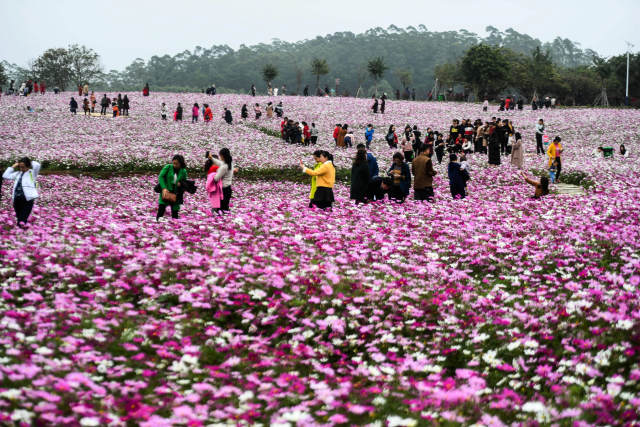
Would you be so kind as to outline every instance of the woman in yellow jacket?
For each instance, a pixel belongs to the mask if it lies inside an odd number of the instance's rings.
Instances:
[[[309,208],[313,207],[313,201],[317,187],[317,176],[312,176],[311,181],[311,190],[309,196],[310,201],[309,204]],[[320,155],[322,154],[322,150],[317,150],[313,153],[313,157],[315,161],[315,166],[314,164],[313,170],[318,170],[323,163],[320,160]]]
[[[556,136],[552,144],[550,144],[547,150],[547,154],[549,158],[549,168],[553,164],[554,160],[557,161],[557,168],[556,172],[555,179],[558,180],[561,170],[561,155],[563,151],[563,148],[561,144],[561,138],[558,136]]]
[[[335,167],[333,163],[333,157],[328,151],[321,151],[318,153],[317,160],[322,163],[319,167],[312,169],[306,168],[301,160],[300,165],[302,172],[316,178],[316,185],[315,192],[311,201],[311,205],[314,205],[321,209],[331,208],[334,201],[333,187],[335,182]]]

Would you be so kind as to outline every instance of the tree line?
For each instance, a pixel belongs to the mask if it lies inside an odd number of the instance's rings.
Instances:
[[[301,94],[305,86],[330,88],[340,95],[368,96],[381,91],[393,97],[397,92],[406,97],[411,89],[415,89],[418,99],[425,99],[435,86],[435,77],[439,82],[438,93],[431,93],[434,98],[440,93],[456,99],[473,99],[485,96],[492,98],[515,93],[529,100],[535,93],[539,96],[552,95],[565,104],[591,104],[606,86],[611,103],[622,103],[624,94],[624,73],[626,69],[626,57],[622,55],[604,59],[595,52],[567,39],[558,38],[546,43],[510,28],[503,32],[489,25],[485,38],[465,30],[438,32],[429,31],[425,26],[401,28],[392,25],[386,29],[377,27],[360,34],[341,32],[292,43],[276,40],[251,46],[242,45],[235,50],[226,45],[215,45],[209,48],[198,47],[173,55],[152,56],[147,61],[139,57],[123,70],[102,70],[97,53],[83,46],[72,45],[66,48],[49,49],[25,68],[2,62],[5,72],[0,74],[20,81],[29,78],[46,80],[50,87],[54,85],[64,89],[88,82],[94,89],[123,91],[140,89],[148,81],[153,90],[180,91],[200,91],[215,84],[218,92],[248,93],[251,84],[256,84],[259,93],[265,93],[268,81],[275,86],[287,85],[289,94]],[[639,80],[640,57],[636,53],[632,57],[631,95],[640,96]]]

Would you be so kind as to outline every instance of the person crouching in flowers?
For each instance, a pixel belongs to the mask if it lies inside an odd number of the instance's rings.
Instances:
[[[2,176],[3,179],[11,180],[15,181],[12,192],[13,205],[17,219],[17,225],[20,227],[26,226],[28,218],[32,210],[34,202],[38,197],[37,179],[41,164],[35,161],[31,161],[28,157],[24,157],[10,167],[8,167]]]
[[[317,159],[323,164],[316,169],[310,169],[304,166],[302,159],[300,162],[300,166],[303,172],[313,177],[317,177],[316,188],[311,204],[321,209],[331,208],[334,201],[333,187],[335,182],[335,167],[333,163],[333,155],[326,151],[321,151]]]
[[[172,218],[177,219],[180,208],[180,205],[177,200],[177,191],[179,186],[181,186],[181,181],[186,180],[187,176],[185,162],[183,156],[179,155],[174,155],[172,159],[172,163],[165,165],[159,174],[158,181],[160,188],[159,203],[156,220],[164,216],[167,205],[171,206],[171,212]]]

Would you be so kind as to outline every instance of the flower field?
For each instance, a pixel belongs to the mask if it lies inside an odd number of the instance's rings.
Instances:
[[[333,212],[307,209],[309,186],[285,181],[235,181],[230,216],[210,216],[201,177],[196,195],[187,197],[178,220],[155,223],[155,175],[98,177],[55,174],[40,176],[41,193],[26,231],[15,227],[8,182],[3,187],[0,208],[0,315],[0,424],[73,426],[328,425],[633,425],[640,417],[640,147],[637,110],[566,110],[509,112],[531,151],[536,117],[544,116],[552,135],[562,135],[566,153],[563,170],[587,175],[596,185],[583,196],[552,194],[540,201],[528,198],[534,192],[508,164],[488,169],[485,158],[472,158],[469,198],[452,201],[443,167],[434,180],[436,200],[433,204],[379,202],[357,207],[348,200],[349,188],[338,184]],[[159,104],[208,102],[220,109],[251,101],[247,96],[154,94],[148,99],[132,95],[131,119],[71,117],[66,110],[67,96],[0,99],[0,161],[7,163],[24,154],[62,167],[125,170],[160,167],[176,152],[184,153],[190,167],[198,168],[205,150],[228,146],[241,168],[293,167],[314,148],[294,147],[244,124],[227,126],[216,112],[213,124],[160,122]],[[285,114],[320,126],[320,146],[331,148],[330,133],[334,123],[347,121],[358,129],[372,121],[377,129],[376,153],[382,170],[392,156],[381,135],[391,121],[444,129],[453,117],[484,118],[475,105],[390,102],[385,117],[367,114],[368,100],[285,98]],[[631,151],[628,158],[601,159],[591,154],[596,146],[622,143]],[[337,165],[347,168],[354,151],[337,152]],[[545,161],[528,152],[526,168],[541,168]],[[37,113],[22,112],[28,103]],[[259,125],[278,127],[276,120]]]

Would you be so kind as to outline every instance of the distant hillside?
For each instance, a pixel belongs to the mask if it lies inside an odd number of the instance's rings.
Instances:
[[[594,51],[581,49],[578,43],[558,37],[550,44],[508,28],[504,33],[493,27],[487,27],[488,36],[484,38],[464,30],[433,33],[422,25],[416,27],[399,28],[393,25],[386,29],[374,28],[360,34],[342,32],[293,43],[276,40],[269,44],[242,46],[236,50],[224,45],[203,48],[198,46],[192,51],[187,50],[176,55],[153,56],[148,61],[138,58],[123,71],[109,71],[100,86],[117,90],[138,89],[148,80],[153,89],[176,90],[194,89],[199,90],[215,83],[219,89],[246,93],[253,82],[262,93],[265,86],[261,73],[262,67],[268,63],[273,64],[280,72],[272,84],[279,87],[286,83],[289,93],[300,93],[305,85],[309,85],[312,94],[315,88],[315,78],[309,70],[313,58],[327,59],[329,73],[321,77],[320,87],[335,87],[335,79],[340,78],[340,93],[346,90],[353,96],[360,85],[366,90],[374,84],[366,69],[367,60],[381,56],[389,68],[380,85],[386,91],[401,87],[399,75],[410,73],[412,82],[410,87],[415,87],[419,94],[425,94],[433,85],[435,65],[456,62],[469,47],[480,42],[507,47],[513,51],[529,55],[538,46],[549,53],[555,63],[564,67],[576,67],[589,64]]]

